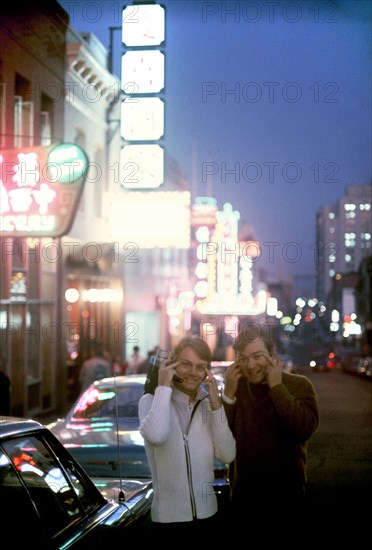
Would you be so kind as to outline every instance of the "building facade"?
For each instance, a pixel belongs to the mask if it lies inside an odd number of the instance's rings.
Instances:
[[[63,142],[64,125],[65,36],[68,23],[68,16],[56,1],[21,7],[10,4],[1,8],[0,31],[0,83],[2,96],[0,105],[1,215],[0,241],[1,249],[0,278],[1,283],[0,306],[0,348],[1,367],[11,380],[11,414],[23,416],[36,414],[56,407],[58,399],[56,389],[61,383],[63,373],[60,369],[59,345],[60,339],[59,274],[55,258],[50,255],[59,239],[46,237],[41,230],[40,237],[36,228],[48,219],[47,204],[41,201],[43,189],[50,193],[51,189],[37,188],[36,183],[23,178],[21,173],[13,172],[14,165],[7,161],[10,152],[16,150],[26,156],[33,148]],[[33,205],[38,207],[37,214],[29,215],[29,210]],[[17,188],[9,190],[9,185],[17,181]],[[25,236],[29,230],[30,237]]]
[[[341,197],[336,205],[322,207],[318,211],[316,217],[317,254],[316,261],[317,291],[317,298],[326,303],[333,284],[333,280],[336,275],[357,272],[362,259],[371,254],[371,185],[351,185],[346,188],[346,193]]]
[[[108,71],[108,52],[97,38],[89,33],[78,33],[69,26],[66,38],[66,50],[67,56],[65,86],[65,108],[64,141],[78,144],[86,152],[89,162],[85,185],[74,222],[68,234],[61,238],[61,257],[59,268],[63,283],[60,290],[61,314],[64,336],[65,367],[67,380],[67,400],[72,400],[79,392],[78,377],[82,362],[89,357],[96,342],[102,343],[109,359],[123,355],[124,338],[123,269],[116,244],[111,239],[105,196],[120,189],[118,162],[121,141],[119,129],[121,92],[119,79]]]
[[[327,319],[330,330],[334,332],[336,338],[343,342],[361,340],[368,331],[370,324],[369,314],[364,307],[360,308],[361,300],[359,288],[369,288],[365,281],[371,276],[366,274],[366,267],[371,254],[371,193],[372,189],[370,185],[351,185],[346,188],[346,193],[341,197],[336,205],[323,207],[318,210],[316,220],[316,228],[318,248],[317,255],[317,298],[327,306]]]

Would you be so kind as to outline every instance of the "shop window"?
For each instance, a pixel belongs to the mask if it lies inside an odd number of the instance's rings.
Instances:
[[[23,271],[13,271],[10,282],[10,296],[11,302],[26,302],[27,296],[27,282],[26,273]]]
[[[34,145],[34,103],[30,100],[31,96],[31,82],[17,74],[15,78],[14,112],[14,147],[18,148],[32,146]]]
[[[48,112],[46,111],[41,111],[40,116],[40,144],[43,146],[47,146],[51,144],[51,135],[52,137],[51,129],[50,116]]]
[[[53,117],[52,119],[53,105],[53,100],[43,93],[41,95],[41,101],[40,124],[40,144],[43,146],[49,146],[52,142],[52,133],[53,135],[52,127]]]
[[[34,104],[30,101],[26,101],[20,96],[14,96],[14,147],[17,148],[25,147],[33,145],[33,135],[34,113]]]

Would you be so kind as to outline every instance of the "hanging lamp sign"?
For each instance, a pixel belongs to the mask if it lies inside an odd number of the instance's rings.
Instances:
[[[88,158],[85,152],[77,145],[70,142],[57,145],[45,147],[37,147],[0,150],[0,232],[3,236],[16,237],[59,237],[68,233],[72,225],[83,189],[88,167]]]
[[[147,190],[160,187],[164,183],[165,169],[165,151],[160,141],[164,136],[164,122],[165,102],[158,94],[164,94],[165,82],[165,54],[160,48],[164,49],[165,41],[165,11],[164,7],[153,2],[140,2],[124,7],[122,14],[122,42],[127,51],[122,55],[121,78],[121,85],[126,97],[122,103],[121,114],[121,135],[125,143],[121,150],[120,157],[120,164],[122,177],[121,184],[125,189]]]

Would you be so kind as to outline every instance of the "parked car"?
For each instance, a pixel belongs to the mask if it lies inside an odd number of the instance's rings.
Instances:
[[[66,416],[49,425],[51,430],[91,476],[108,478],[117,477],[119,473],[124,477],[147,480],[151,480],[151,474],[144,446],[144,442],[139,430],[138,403],[143,394],[146,374],[138,374],[106,378],[96,382],[87,388],[79,397]],[[226,465],[215,460],[215,478],[214,489],[221,502],[229,496],[228,470]]]
[[[152,486],[151,481],[112,479],[110,484],[105,480],[91,479],[81,466],[50,430],[38,421],[2,416],[0,420],[0,487],[2,540],[9,540],[8,544],[17,548],[32,546],[45,550],[70,549],[97,549],[113,544],[122,546],[138,537],[139,529],[147,526],[150,516],[152,497]]]
[[[359,348],[339,347],[338,354],[340,358],[342,371],[343,370],[345,373],[358,374],[358,365],[361,357]]]
[[[363,357],[356,361],[356,373],[361,376],[367,378],[372,379],[372,357],[368,356],[367,357]]]
[[[310,360],[309,365],[314,371],[323,372],[329,372],[334,369],[340,368],[342,364],[339,356],[333,351],[318,351],[313,354]]]
[[[371,380],[372,380],[372,356],[368,356],[363,359],[363,367],[365,370],[365,376]]]

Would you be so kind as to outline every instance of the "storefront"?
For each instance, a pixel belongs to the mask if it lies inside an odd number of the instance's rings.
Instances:
[[[61,302],[63,323],[66,328],[65,335],[65,340],[67,380],[67,401],[71,402],[77,397],[79,390],[78,376],[83,361],[88,358],[96,342],[102,343],[107,360],[112,363],[117,356],[123,359],[125,351],[126,330],[124,324],[124,303],[123,282],[120,264],[110,261],[109,245],[94,243],[105,257],[103,262],[89,263],[82,253],[84,246],[75,248],[74,257],[67,257],[64,266],[65,270],[64,291]]]
[[[61,238],[70,228],[83,187],[88,161],[84,151],[74,144],[60,144],[47,147],[19,148],[1,151],[1,212],[0,216],[1,278],[0,319],[1,369],[11,378],[11,413],[15,415],[30,416],[58,408],[63,402],[64,398],[62,389],[65,385],[64,351],[66,327],[61,312],[61,290],[64,286],[63,257],[61,253]]]

